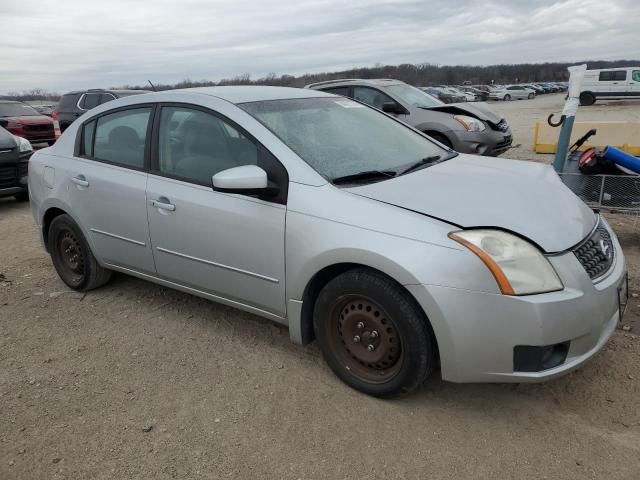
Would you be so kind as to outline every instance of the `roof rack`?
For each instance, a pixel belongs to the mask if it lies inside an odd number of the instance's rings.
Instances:
[[[332,79],[334,80],[330,80],[312,83],[304,86],[306,87],[303,88],[309,88],[320,85],[325,85],[335,83],[347,82],[360,81],[364,81],[364,79]]]

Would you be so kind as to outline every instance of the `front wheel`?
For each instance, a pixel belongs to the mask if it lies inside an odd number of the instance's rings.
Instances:
[[[509,101],[511,100],[511,96],[508,94],[507,93],[504,97],[504,101]]]
[[[534,94],[533,93],[529,93],[528,98],[528,99],[532,99],[534,98]]]
[[[86,240],[80,229],[70,216],[63,214],[53,219],[49,228],[47,244],[54,266],[58,274],[65,284],[74,290],[87,291],[96,288],[108,282],[112,272],[100,266],[92,253]]]
[[[337,376],[352,388],[376,397],[390,397],[410,392],[423,383],[436,367],[437,347],[431,327],[423,312],[406,290],[389,278],[375,271],[366,269],[354,269],[334,278],[321,291],[314,307],[314,329],[326,362]]]

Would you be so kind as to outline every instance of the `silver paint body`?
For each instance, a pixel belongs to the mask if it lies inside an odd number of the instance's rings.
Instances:
[[[443,378],[452,381],[534,381],[553,377],[577,367],[601,348],[612,333],[619,316],[617,291],[626,272],[623,254],[614,232],[615,264],[606,276],[594,284],[570,249],[585,238],[595,226],[598,217],[565,187],[549,167],[538,164],[465,155],[395,179],[358,187],[338,188],[325,180],[274,135],[235,103],[272,99],[333,96],[319,91],[268,87],[218,87],[146,94],[116,100],[95,108],[71,125],[53,147],[36,152],[31,161],[29,176],[32,212],[39,227],[50,208],[59,208],[75,218],[99,262],[106,267],[249,311],[287,325],[293,341],[301,341],[302,305],[306,286],[320,270],[340,263],[361,264],[380,270],[406,287],[425,311],[437,337]],[[221,193],[202,186],[72,156],[77,130],[83,121],[110,109],[130,105],[167,101],[192,104],[211,109],[241,125],[277,157],[287,170],[290,180],[287,206],[241,195]],[[548,256],[565,287],[559,292],[518,297],[502,295],[490,272],[478,257],[446,236],[462,227],[497,227],[518,233],[540,247]],[[546,345],[572,340],[567,362],[554,369],[538,373],[513,373],[513,346],[518,345]]]

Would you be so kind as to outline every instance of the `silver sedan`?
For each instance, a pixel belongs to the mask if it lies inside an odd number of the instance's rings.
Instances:
[[[383,398],[412,391],[438,369],[444,380],[459,382],[524,382],[552,378],[576,368],[601,349],[616,327],[625,297],[625,262],[619,243],[609,225],[568,190],[550,167],[539,164],[458,154],[392,117],[353,100],[313,90],[266,87],[217,87],[144,94],[116,100],[95,108],[73,123],[54,146],[37,152],[30,161],[29,178],[32,211],[45,246],[61,279],[71,288],[86,291],[105,284],[114,270],[229,305],[287,325],[293,342],[306,343],[316,339],[330,367],[347,385]]]

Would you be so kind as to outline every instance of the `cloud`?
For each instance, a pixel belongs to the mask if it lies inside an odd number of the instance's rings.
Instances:
[[[0,51],[0,92],[40,87],[60,91],[76,88],[107,87],[126,84],[142,84],[148,79],[157,82],[176,82],[185,78],[213,80],[249,72],[254,78],[271,72],[296,74],[371,65],[422,62],[445,64],[481,64],[629,58],[638,57],[640,5],[636,0],[538,0],[534,2],[521,0],[460,1],[438,0],[296,0],[156,0],[64,1],[32,0],[28,2],[10,2],[2,6],[3,45]]]

